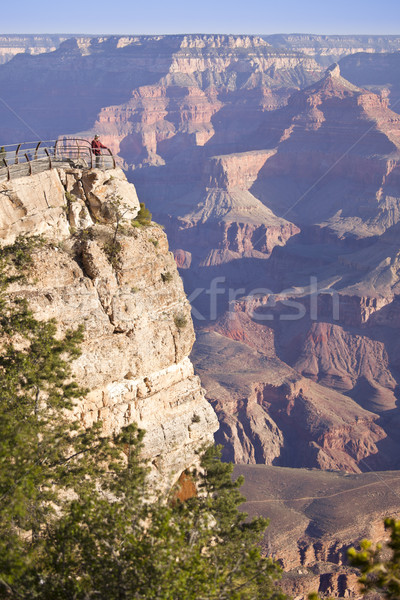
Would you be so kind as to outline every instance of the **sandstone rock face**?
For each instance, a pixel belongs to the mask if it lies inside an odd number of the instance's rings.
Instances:
[[[215,414],[206,400],[199,380],[188,357],[194,341],[194,335],[188,302],[164,233],[157,225],[134,229],[129,222],[138,213],[139,205],[135,190],[119,170],[108,171],[53,170],[3,184],[2,241],[8,243],[21,233],[44,234],[49,244],[34,253],[34,262],[27,284],[14,285],[12,292],[27,298],[38,319],[56,318],[60,331],[83,324],[85,332],[82,354],[73,364],[73,370],[79,383],[90,390],[87,396],[75,409],[85,426],[100,419],[106,432],[110,433],[133,421],[146,430],[144,455],[151,460],[153,481],[162,486],[171,485],[187,467],[195,462],[197,449],[212,441],[212,435],[218,426]],[[109,202],[120,196],[127,207],[117,238],[121,246],[117,267],[111,266],[104,249],[113,238],[113,216],[106,211]],[[68,220],[77,230],[71,236]]]
[[[17,235],[27,233],[46,234],[50,233],[54,236],[62,238],[69,234],[68,222],[65,217],[64,209],[66,202],[64,188],[56,170],[49,170],[30,178],[23,178],[8,182],[0,183],[2,203],[0,227],[0,233],[3,243],[12,243]]]

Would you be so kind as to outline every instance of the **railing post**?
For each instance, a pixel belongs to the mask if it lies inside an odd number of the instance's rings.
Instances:
[[[28,163],[29,167],[29,175],[32,175],[32,166],[31,162],[27,153],[24,154],[24,155]]]
[[[47,148],[44,148],[44,150],[45,152],[48,157],[49,161],[49,166],[51,170],[52,167],[52,163],[51,156]]]
[[[107,149],[109,153],[112,158],[113,165],[113,169],[117,168],[116,167],[116,163],[115,158],[113,154],[109,148],[107,148]]]
[[[35,150],[34,159],[37,160],[39,146],[40,146],[42,142],[40,140],[36,146]]]
[[[7,180],[9,181],[11,180],[10,169],[10,168],[6,159],[3,156],[3,162],[7,169]]]
[[[15,154],[15,164],[18,164],[18,159],[19,161],[18,154],[22,144],[20,144],[22,143],[18,144]]]

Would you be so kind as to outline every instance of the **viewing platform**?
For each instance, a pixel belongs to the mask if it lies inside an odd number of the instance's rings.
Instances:
[[[116,161],[110,149],[102,147],[100,156],[95,155],[88,140],[75,138],[61,138],[57,140],[46,141],[24,142],[12,145],[0,146],[0,181],[9,180],[32,175],[55,167],[66,168],[70,167],[88,170],[94,168],[105,170],[116,168]]]

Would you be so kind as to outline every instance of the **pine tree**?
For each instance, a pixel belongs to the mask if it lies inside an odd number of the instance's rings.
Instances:
[[[102,445],[98,426],[87,432],[71,419],[70,411],[76,398],[82,397],[85,393],[71,378],[70,362],[79,356],[83,333],[81,328],[67,331],[62,339],[56,337],[57,327],[54,321],[38,321],[33,315],[24,299],[7,294],[9,284],[24,278],[24,270],[31,264],[31,253],[44,242],[40,238],[18,239],[14,245],[2,249],[0,257],[0,487],[0,586],[5,590],[12,590],[15,596],[14,582],[28,572],[29,565],[35,563],[44,529],[62,505],[64,489],[81,480],[85,460],[77,462],[72,457],[81,455],[94,445],[94,438],[98,437],[98,445]]]
[[[258,543],[267,523],[262,517],[248,522],[238,508],[244,500],[239,491],[242,479],[232,481],[232,465],[220,463],[220,450],[212,448],[204,453],[199,472],[191,475],[198,488],[198,494],[183,504],[172,497],[155,499],[147,480],[147,466],[141,457],[143,433],[133,423],[111,439],[101,436],[101,423],[87,430],[71,417],[74,402],[86,393],[71,377],[71,362],[79,355],[83,332],[80,328],[58,336],[55,321],[38,322],[23,299],[7,294],[9,283],[22,278],[21,271],[28,266],[39,240],[20,239],[11,247],[2,250],[0,261],[0,598],[32,600],[87,600],[93,598],[112,600],[263,600],[284,598],[275,584],[280,569],[271,560],[261,557]]]
[[[379,543],[376,548],[373,548],[372,543],[366,539],[361,542],[361,551],[356,551],[353,547],[348,552],[351,565],[359,568],[362,574],[359,582],[361,583],[363,594],[371,591],[379,592],[382,596],[391,600],[397,600],[400,596],[400,521],[389,518],[385,520],[385,528],[390,531],[390,539],[388,546],[392,552],[390,557],[384,559],[381,552],[382,547]]]

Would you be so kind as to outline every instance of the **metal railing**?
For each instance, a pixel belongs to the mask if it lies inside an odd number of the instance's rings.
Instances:
[[[115,168],[116,162],[111,150],[107,148],[102,148],[99,155],[95,155],[89,140],[63,137],[56,140],[46,141],[26,142],[10,145],[0,146],[0,180],[17,178],[34,174],[55,167],[63,167],[67,166],[76,168],[87,169],[98,168],[104,170]]]

